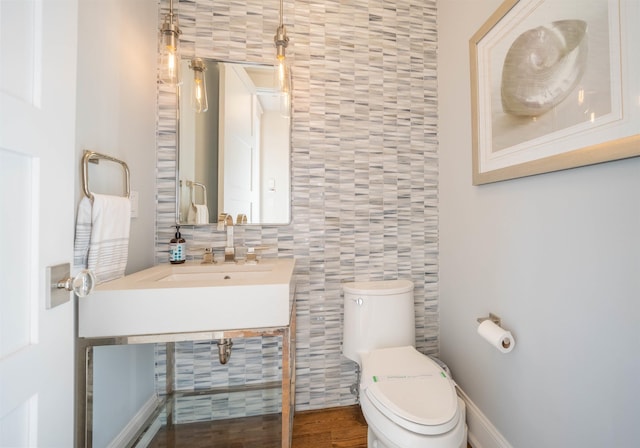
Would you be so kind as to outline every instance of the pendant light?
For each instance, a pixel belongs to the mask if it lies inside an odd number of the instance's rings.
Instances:
[[[160,59],[160,69],[159,78],[161,82],[171,85],[177,85],[181,83],[180,72],[179,39],[180,30],[178,24],[177,16],[173,13],[173,0],[170,0],[169,12],[165,17],[162,25],[160,29],[159,47]]]
[[[283,21],[283,0],[280,0],[279,23],[276,33],[274,37],[274,41],[276,48],[276,63],[275,84],[280,94],[281,100],[281,111],[283,115],[288,116],[290,112],[291,82],[291,75],[289,63],[286,57],[286,51],[289,41]]]
[[[206,84],[204,72],[207,70],[203,60],[200,58],[193,58],[190,62],[189,66],[193,71],[193,83],[191,89],[191,105],[196,113],[206,112],[208,109],[208,102],[206,88]]]

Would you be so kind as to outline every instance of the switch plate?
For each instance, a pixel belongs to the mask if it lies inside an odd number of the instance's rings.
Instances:
[[[132,191],[130,192],[131,212],[131,218],[136,218],[138,217],[139,197],[139,193],[136,191]]]

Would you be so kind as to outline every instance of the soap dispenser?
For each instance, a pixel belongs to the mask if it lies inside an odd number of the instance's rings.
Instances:
[[[183,239],[179,230],[181,226],[176,226],[176,232],[174,238],[170,239],[169,250],[169,259],[170,263],[175,264],[180,264],[185,262],[186,258],[186,242],[184,238]]]

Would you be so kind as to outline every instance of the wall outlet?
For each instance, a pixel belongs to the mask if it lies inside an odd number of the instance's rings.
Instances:
[[[136,218],[138,217],[139,197],[139,193],[136,191],[132,191],[130,192],[131,212],[131,218]]]

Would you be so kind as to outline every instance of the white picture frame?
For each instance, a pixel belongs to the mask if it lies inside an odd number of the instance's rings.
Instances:
[[[477,185],[614,160],[640,155],[640,39],[640,2],[633,0],[506,0],[470,39],[473,169],[472,182]]]

